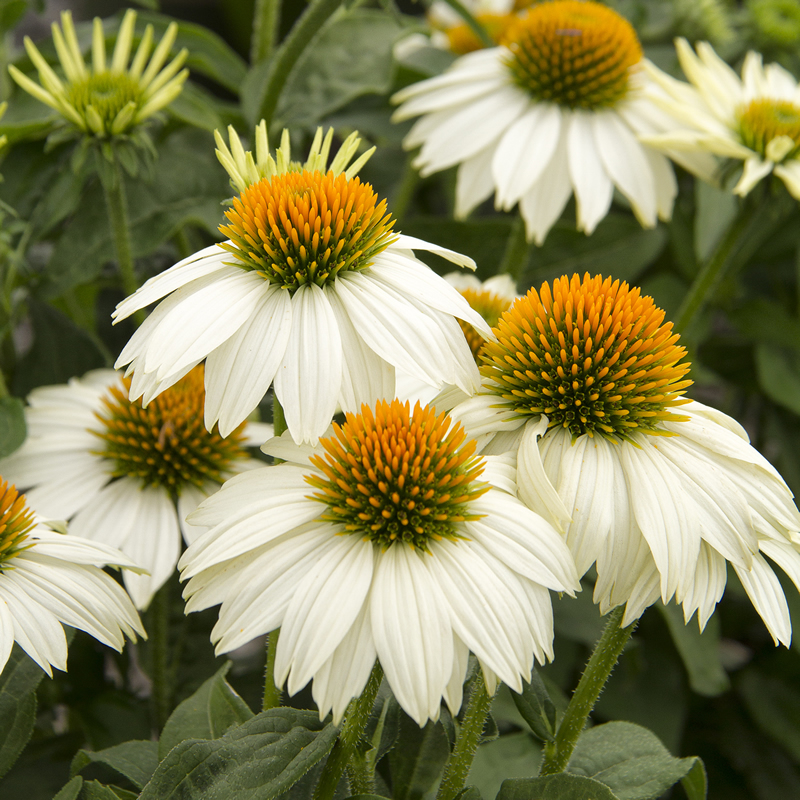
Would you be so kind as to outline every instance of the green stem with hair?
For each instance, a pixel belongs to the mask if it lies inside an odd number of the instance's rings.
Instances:
[[[134,294],[139,285],[135,275],[131,244],[128,210],[123,177],[119,163],[115,157],[112,173],[101,180],[105,195],[108,214],[113,236],[124,292],[128,295]]]
[[[446,3],[464,20],[465,24],[469,27],[479,40],[485,47],[496,47],[497,43],[491,38],[483,26],[463,4],[458,0],[445,0]]]
[[[169,658],[169,612],[170,590],[168,581],[154,595],[149,611],[148,637],[150,656],[150,676],[152,683],[152,703],[157,730],[161,731],[171,712],[172,688],[170,679]]]
[[[348,765],[355,755],[373,707],[383,676],[383,671],[377,660],[361,696],[350,702],[337,740],[328,758],[313,796],[313,800],[332,800],[335,791]]]
[[[437,795],[435,800],[454,800],[463,789],[473,761],[491,704],[491,699],[486,690],[482,672],[479,667],[472,676],[470,692],[462,722],[459,726],[454,748],[448,760]]]
[[[512,226],[500,266],[499,272],[508,274],[513,278],[515,285],[519,283],[522,273],[528,262],[531,246],[527,239],[524,222],[521,216],[517,216]]]
[[[250,52],[251,63],[256,64],[266,60],[272,56],[277,40],[280,17],[281,4],[280,0],[255,0],[255,4],[253,20],[253,29]]]
[[[624,628],[620,627],[624,614],[624,606],[619,606],[610,612],[603,632],[593,651],[559,726],[553,742],[546,743],[544,749],[544,759],[540,772],[541,776],[556,774],[564,771],[587,721],[588,717],[595,705],[638,621]]]
[[[341,4],[343,0],[312,0],[309,4],[275,54],[270,66],[262,95],[259,113],[260,118],[265,119],[269,128],[282,91],[293,68],[304,51],[316,34]]]
[[[266,649],[266,660],[264,680],[264,687],[262,705],[262,711],[281,706],[281,691],[276,685],[274,676],[275,672],[275,661],[280,629],[276,629],[269,634],[267,638]]]

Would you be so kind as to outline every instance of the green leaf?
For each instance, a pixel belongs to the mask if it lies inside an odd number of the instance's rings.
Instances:
[[[84,784],[81,800],[136,800],[137,794],[128,791],[115,786],[109,786],[102,784],[97,781],[91,781]]]
[[[187,83],[179,96],[170,104],[169,109],[171,114],[187,124],[213,132],[216,128],[222,130],[225,126],[218,110],[218,101],[208,92],[192,83]]]
[[[709,257],[726,232],[730,224],[737,214],[740,201],[729,191],[716,188],[703,181],[695,181],[695,199],[696,209],[694,239],[694,248],[698,261],[702,263]]]
[[[140,789],[149,781],[158,764],[158,746],[157,742],[132,740],[98,752],[79,750],[73,760],[71,767],[71,775],[75,776],[89,764],[96,763],[107,765],[125,777],[135,786]]]
[[[680,759],[673,757],[656,736],[646,728],[627,722],[610,722],[584,731],[579,739],[566,771],[570,773],[592,778],[608,786],[619,800],[650,800],[658,797],[683,777],[694,767],[695,759],[691,758]]]
[[[160,39],[170,22],[178,22],[178,31],[173,50],[174,53],[185,47],[189,52],[186,63],[191,72],[205,75],[237,95],[247,71],[246,62],[222,38],[205,27],[151,12],[143,11],[138,14],[137,27],[149,23],[153,25],[156,39]]]
[[[687,796],[688,800],[706,800],[707,794],[707,778],[705,768],[701,760],[697,757],[693,766],[690,770],[681,780],[682,785]]]
[[[17,398],[8,396],[0,399],[0,458],[8,456],[21,446],[27,436],[27,430],[23,403]]]
[[[191,739],[182,742],[173,748],[162,762],[140,796],[140,800],[162,800],[173,797],[189,800],[269,800],[288,789],[330,751],[338,734],[338,728],[321,722],[317,713],[288,708],[275,708],[261,713],[243,724],[230,730],[222,737],[211,741]]]
[[[772,400],[797,414],[800,414],[800,358],[794,354],[789,354],[785,349],[761,343],[756,349],[756,361],[759,383],[765,394]]]
[[[435,784],[450,753],[449,740],[441,723],[428,722],[422,729],[405,714],[401,716],[399,740],[402,744],[389,752],[391,779],[394,800],[418,800]]]
[[[482,795],[478,788],[474,786],[467,786],[456,796],[455,800],[482,800]]]
[[[800,352],[800,319],[788,313],[782,305],[776,302],[772,302],[764,298],[757,298],[730,313],[731,319],[739,330],[756,342],[774,345],[780,347],[791,347]]]
[[[492,742],[485,743],[478,748],[469,773],[467,782],[474,785],[485,798],[494,798],[505,780],[509,778],[535,777],[538,772],[541,759],[540,743],[526,731],[505,734]]]
[[[64,383],[71,377],[82,374],[91,369],[106,366],[105,358],[88,334],[79,328],[66,316],[51,306],[31,297],[28,306],[34,337],[32,348],[18,361],[13,383],[15,394],[25,395],[37,386]]]
[[[16,643],[0,676],[0,739],[0,777],[6,774],[18,757],[31,737],[34,725],[36,712],[36,690],[45,673]]]
[[[84,784],[84,780],[81,776],[76,776],[69,781],[53,798],[53,800],[76,800],[78,797]]]
[[[367,94],[385,94],[391,87],[393,69],[392,46],[406,28],[397,16],[371,9],[357,9],[348,13],[337,15],[323,28],[297,62],[286,83],[274,116],[282,125],[295,127],[314,125],[359,96]]]
[[[619,800],[604,784],[592,779],[563,773],[557,775],[535,778],[511,779],[505,780],[495,800]]]
[[[512,696],[517,708],[535,735],[544,741],[554,741],[554,735],[556,728],[556,709],[543,682],[535,668],[531,674],[531,679],[529,683],[524,683],[522,693],[518,694],[512,691]]]
[[[694,692],[706,696],[716,696],[730,689],[730,681],[720,659],[720,628],[718,616],[712,616],[702,634],[695,620],[685,623],[682,609],[674,604],[664,605],[660,603],[656,607],[665,619],[674,643],[688,672],[690,685]]]
[[[737,682],[737,690],[743,698],[747,710],[759,728],[792,755],[795,760],[800,760],[800,690],[790,683],[779,678],[764,674],[753,668],[749,668],[741,673]]]
[[[158,746],[158,759],[163,760],[172,749],[186,739],[215,739],[221,736],[230,728],[248,721],[255,716],[247,705],[226,681],[225,676],[230,669],[232,662],[227,662],[192,695],[181,703],[171,714],[162,731]]]

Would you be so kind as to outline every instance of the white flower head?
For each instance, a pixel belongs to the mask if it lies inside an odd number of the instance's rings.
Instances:
[[[726,588],[726,562],[730,562],[774,639],[787,645],[791,637],[790,615],[780,584],[765,556],[780,565],[795,583],[800,585],[800,518],[790,491],[773,467],[750,445],[741,426],[727,416],[682,396],[691,383],[678,337],[652,299],[616,280],[575,276],[548,283],[517,301],[494,328],[498,340],[483,347],[484,390],[450,412],[477,440],[483,453],[516,453],[519,497],[531,508],[563,528],[580,575],[596,564],[594,599],[603,613],[625,603],[624,626],[633,621],[657,598],[682,604],[687,622],[696,611],[702,629]]]
[[[608,212],[615,187],[628,199],[640,224],[653,228],[658,218],[669,219],[677,189],[673,169],[664,155],[638,142],[638,134],[660,132],[675,124],[643,92],[648,80],[642,69],[642,50],[632,26],[616,12],[599,3],[566,0],[538,3],[506,29],[502,46],[471,53],[457,60],[443,75],[412,85],[395,95],[394,100],[401,103],[393,118],[398,121],[421,115],[403,143],[408,148],[422,147],[414,163],[423,176],[457,165],[456,215],[462,218],[494,192],[496,207],[508,210],[519,204],[528,237],[541,244],[574,191],[576,199],[578,228],[590,234]],[[713,169],[713,158],[689,156],[699,173]]]
[[[197,367],[145,409],[127,396],[130,381],[112,370],[97,370],[64,385],[39,387],[30,394],[26,411],[28,437],[19,450],[0,462],[0,472],[26,490],[30,505],[42,520],[70,520],[69,533],[117,548],[149,574],[123,573],[123,581],[137,607],[143,610],[174,571],[181,549],[181,535],[188,543],[202,531],[185,523],[185,517],[230,476],[260,464],[248,454],[247,445],[259,446],[272,434],[272,426],[255,423],[244,424],[224,438],[215,430],[209,433],[203,425],[203,367]]]
[[[449,382],[471,394],[480,385],[478,371],[455,317],[465,320],[488,338],[491,329],[456,290],[413,256],[412,250],[427,250],[474,270],[474,262],[466,256],[392,231],[393,221],[371,187],[343,168],[350,156],[340,161],[343,171],[290,168],[248,185],[226,213],[229,224],[220,228],[230,240],[204,249],[153,278],[116,308],[116,322],[157,300],[165,298],[126,345],[117,362],[132,374],[132,397],[143,397],[145,404],[205,358],[206,362],[205,422],[209,428],[217,422],[223,436],[241,423],[273,384],[292,436],[298,442],[314,442],[327,428],[338,405],[345,411],[357,411],[362,403],[395,396],[395,366],[436,387]],[[317,159],[324,166],[328,150],[324,146]],[[249,181],[249,166],[240,178]]]
[[[475,447],[446,415],[395,400],[347,416],[346,422],[314,448],[295,445],[288,436],[271,440],[262,449],[286,462],[234,478],[192,515],[192,521],[211,529],[189,547],[180,562],[189,612],[221,604],[219,620],[211,634],[218,653],[230,651],[258,635],[281,627],[275,663],[275,682],[294,694],[313,678],[313,694],[322,717],[331,710],[337,723],[351,699],[361,694],[377,658],[401,707],[421,725],[438,717],[442,698],[454,713],[459,709],[470,650],[480,659],[490,694],[498,677],[519,691],[534,662],[552,658],[552,609],[548,589],[573,593],[579,586],[567,547],[555,529],[513,496],[513,460],[475,458]]]
[[[123,648],[125,635],[136,642],[136,635],[146,636],[140,620],[128,596],[119,584],[103,571],[103,567],[112,566],[140,571],[138,567],[117,550],[99,543],[57,533],[37,521],[24,496],[0,477],[0,673],[5,667],[15,641],[48,675],[52,676],[52,667],[66,671],[68,646],[62,625],[69,625],[87,632],[99,641],[119,651]]]
[[[745,57],[741,79],[704,41],[698,44],[696,53],[685,39],[677,39],[676,44],[679,61],[690,83],[675,80],[650,64],[647,71],[660,91],[653,94],[654,100],[683,126],[675,125],[673,130],[645,138],[653,146],[688,153],[706,153],[743,162],[743,172],[733,192],[745,196],[764,178],[772,173],[782,180],[791,194],[800,200],[800,88],[795,78],[777,63],[763,66],[761,54],[751,51]]]
[[[128,132],[171,103],[180,93],[189,74],[187,69],[181,69],[189,52],[185,48],[165,67],[178,31],[177,23],[170,24],[161,40],[153,51],[153,28],[148,24],[131,62],[136,12],[129,9],[122,19],[112,57],[107,60],[102,20],[94,18],[91,65],[86,64],[80,48],[70,11],[61,12],[61,29],[56,23],[52,24],[53,40],[66,81],[65,83],[48,64],[29,37],[24,38],[25,48],[39,75],[40,83],[33,81],[11,64],[8,69],[15,81],[28,93],[53,109],[83,133],[97,137],[117,136]]]

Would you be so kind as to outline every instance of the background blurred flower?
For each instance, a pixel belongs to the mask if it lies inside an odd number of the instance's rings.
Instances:
[[[0,472],[27,488],[30,505],[41,519],[70,519],[69,533],[118,548],[150,574],[123,573],[125,585],[138,608],[145,609],[155,593],[173,573],[181,550],[181,533],[188,542],[201,531],[185,524],[185,517],[229,476],[261,464],[250,457],[246,446],[260,446],[271,434],[272,426],[246,422],[224,439],[216,430],[210,433],[203,427],[203,368],[198,367],[146,408],[128,398],[129,381],[112,370],[97,370],[64,385],[37,388],[29,397],[25,416],[30,434],[18,452],[0,462]]]
[[[514,470],[510,460],[477,459],[461,428],[432,410],[393,401],[353,415],[315,448],[295,446],[287,437],[270,440],[263,450],[288,462],[238,476],[196,511],[191,521],[212,528],[186,551],[180,563],[189,612],[222,603],[219,620],[212,633],[218,653],[230,651],[258,635],[281,627],[274,677],[293,694],[314,678],[313,694],[322,718],[331,708],[338,723],[350,699],[361,694],[377,657],[400,705],[420,725],[437,718],[443,697],[454,714],[459,709],[470,649],[482,662],[491,695],[496,676],[518,690],[529,676],[534,656],[540,663],[552,656],[552,610],[548,589],[571,593],[578,587],[571,558],[558,532],[505,490],[513,487]]]

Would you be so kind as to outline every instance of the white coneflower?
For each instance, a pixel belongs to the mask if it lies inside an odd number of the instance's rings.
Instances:
[[[29,488],[28,497],[39,518],[54,520],[70,519],[69,533],[117,547],[150,574],[124,573],[124,582],[138,608],[146,608],[155,593],[173,573],[181,550],[181,534],[188,542],[201,531],[185,524],[185,517],[232,475],[260,464],[247,452],[247,445],[260,446],[271,434],[272,426],[253,423],[244,424],[224,438],[215,430],[209,433],[203,424],[203,367],[197,367],[145,409],[140,402],[128,399],[129,380],[111,370],[98,370],[64,385],[41,387],[31,393],[26,411],[28,438],[17,452],[0,462],[0,471],[21,487]]]
[[[56,532],[35,521],[34,513],[27,506],[25,497],[0,477],[0,673],[5,666],[15,641],[48,675],[52,675],[52,667],[65,671],[67,663],[67,642],[62,625],[68,625],[87,632],[99,641],[119,651],[123,648],[125,635],[135,642],[136,634],[144,635],[142,624],[130,600],[120,585],[101,568],[109,566],[140,569],[113,547]]]
[[[616,280],[574,276],[547,283],[517,301],[494,328],[498,340],[483,346],[484,389],[451,412],[478,441],[483,452],[515,452],[520,499],[562,527],[581,576],[595,563],[597,572],[594,598],[603,612],[625,603],[624,626],[633,621],[656,599],[681,602],[687,620],[696,612],[703,628],[726,587],[726,561],[730,562],[775,640],[788,644],[792,630],[784,593],[765,556],[778,563],[795,582],[800,584],[800,518],[790,491],[773,467],[749,444],[742,427],[728,416],[682,396],[691,382],[678,338],[652,299]]]
[[[236,185],[248,184],[226,214],[229,224],[220,229],[230,240],[207,248],[153,278],[116,308],[116,322],[165,297],[128,343],[116,363],[132,373],[132,395],[148,401],[206,358],[206,426],[218,423],[223,436],[241,423],[273,384],[291,434],[297,442],[314,442],[327,428],[338,405],[348,412],[379,398],[394,397],[396,366],[432,385],[455,384],[470,394],[480,383],[477,369],[455,317],[461,318],[489,337],[491,329],[456,290],[413,256],[412,249],[433,251],[460,265],[474,267],[472,260],[449,250],[392,231],[393,221],[374,191],[346,168],[354,149],[348,141],[345,156],[334,159],[335,170],[326,168],[327,147],[319,148],[306,165],[293,165],[283,146],[271,166],[269,158],[222,158]]]
[[[99,137],[110,137],[124,134],[142,123],[172,102],[181,92],[189,71],[182,68],[188,52],[185,48],[165,67],[177,34],[177,24],[172,22],[153,51],[153,28],[149,24],[131,61],[136,12],[129,9],[123,18],[111,58],[107,59],[102,19],[94,18],[91,65],[85,64],[69,10],[61,13],[61,29],[56,23],[52,24],[53,40],[66,81],[62,80],[48,64],[29,37],[25,37],[24,44],[29,57],[38,71],[40,83],[33,81],[11,64],[8,69],[15,81],[28,93],[53,109],[83,133]]]
[[[395,400],[351,415],[315,448],[297,446],[287,437],[268,442],[265,451],[287,461],[234,478],[192,515],[192,521],[212,528],[188,548],[180,563],[189,612],[221,603],[219,620],[211,634],[219,652],[228,652],[258,635],[281,627],[275,666],[276,682],[293,694],[314,678],[313,694],[323,717],[330,709],[338,723],[350,699],[361,694],[377,658],[400,705],[420,724],[438,717],[442,698],[454,713],[460,706],[469,650],[480,658],[491,695],[496,676],[519,691],[534,662],[552,657],[552,610],[548,589],[572,593],[578,586],[573,564],[563,540],[553,528],[504,489],[513,487],[513,463],[474,457],[475,444],[466,442],[463,429],[435,411]]]
[[[502,46],[471,53],[457,60],[443,75],[407,87],[393,98],[402,104],[393,118],[402,120],[421,115],[404,142],[406,148],[422,147],[414,163],[424,176],[457,165],[456,216],[464,216],[494,192],[497,207],[511,210],[518,202],[529,238],[541,244],[573,192],[576,198],[578,228],[590,234],[610,208],[614,187],[628,199],[640,224],[653,228],[658,218],[669,219],[677,189],[672,167],[664,155],[638,141],[638,135],[666,131],[675,124],[646,94],[648,79],[642,68],[643,54],[634,29],[623,17],[601,3],[556,0],[537,4],[506,28]],[[705,154],[679,155],[670,151],[670,155],[705,175],[714,171],[713,159]]]
[[[763,66],[761,54],[751,51],[745,57],[741,79],[714,51],[708,43],[698,43],[697,55],[683,38],[675,42],[680,63],[691,84],[675,80],[650,64],[648,72],[661,91],[654,95],[654,100],[684,126],[646,138],[654,146],[687,153],[706,153],[743,161],[743,172],[733,191],[743,196],[749,193],[758,182],[771,173],[780,178],[794,197],[800,200],[800,88],[795,78],[777,63]]]

